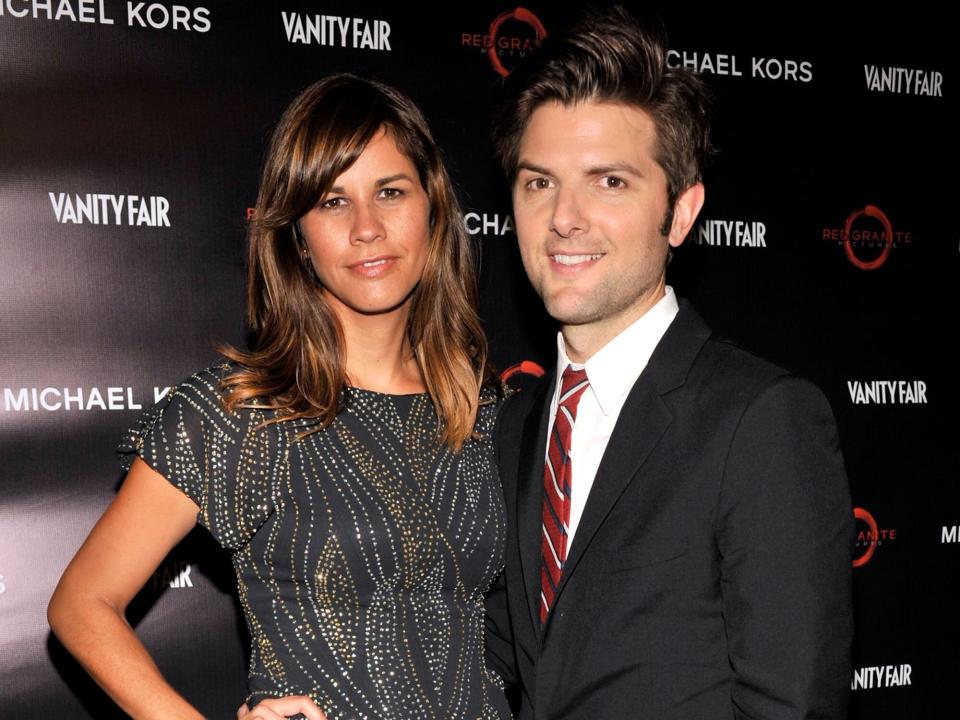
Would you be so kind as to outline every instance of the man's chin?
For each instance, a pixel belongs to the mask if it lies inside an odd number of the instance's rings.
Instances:
[[[563,326],[576,326],[588,324],[594,322],[598,319],[596,312],[591,309],[580,306],[574,306],[569,303],[551,303],[545,305],[548,314],[556,321]]]

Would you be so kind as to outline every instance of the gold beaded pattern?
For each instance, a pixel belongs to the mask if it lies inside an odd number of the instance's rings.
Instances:
[[[345,389],[345,408],[328,428],[297,440],[296,434],[311,425],[307,419],[262,426],[272,413],[257,407],[226,413],[218,383],[231,366],[225,364],[196,373],[149,410],[118,450],[127,465],[138,455],[191,498],[200,508],[198,519],[232,555],[240,598],[252,640],[249,674],[251,705],[267,697],[308,693],[332,720],[496,719],[509,717],[499,677],[485,664],[483,640],[484,594],[502,569],[506,517],[491,444],[497,403],[482,403],[476,426],[477,436],[455,454],[438,441],[438,421],[428,394],[399,396],[352,388]]]

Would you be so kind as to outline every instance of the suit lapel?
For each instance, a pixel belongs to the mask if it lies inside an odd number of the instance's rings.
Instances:
[[[517,504],[516,523],[524,582],[532,624],[539,638],[540,566],[541,562],[540,545],[542,514],[542,494],[546,436],[555,372],[551,374],[531,390],[535,393],[522,432],[518,473]]]
[[[556,606],[565,586],[603,522],[626,489],[639,473],[641,468],[672,422],[672,415],[662,396],[683,384],[697,355],[712,332],[687,301],[679,300],[680,311],[658,345],[648,364],[631,390],[620,413],[598,469],[566,560],[554,601]],[[545,446],[541,443],[539,459],[542,470]]]
[[[572,543],[557,589],[555,604],[587,547],[609,513],[635,476],[672,421],[672,416],[655,390],[641,379],[635,385],[621,411],[598,469]]]

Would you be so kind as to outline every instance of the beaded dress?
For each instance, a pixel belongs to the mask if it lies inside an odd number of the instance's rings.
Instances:
[[[345,389],[345,407],[327,429],[296,439],[313,421],[299,420],[261,426],[272,412],[258,407],[226,413],[218,383],[232,368],[227,363],[197,373],[169,392],[126,436],[118,451],[127,467],[138,455],[200,506],[198,520],[231,554],[251,641],[248,703],[286,694],[309,694],[332,720],[394,720],[510,717],[498,675],[485,664],[483,639],[484,595],[503,567],[506,516],[491,445],[497,405],[491,391],[479,410],[475,437],[458,453],[452,453],[437,438],[438,421],[428,395],[391,395],[354,388]]]

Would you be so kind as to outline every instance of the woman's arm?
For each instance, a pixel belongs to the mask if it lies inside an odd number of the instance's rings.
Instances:
[[[164,679],[150,656],[124,617],[126,607],[168,553],[196,525],[197,505],[138,457],[134,462],[119,492],[66,569],[51,599],[48,609],[48,620],[55,635],[120,707],[134,718],[203,718]]]

